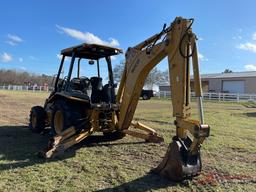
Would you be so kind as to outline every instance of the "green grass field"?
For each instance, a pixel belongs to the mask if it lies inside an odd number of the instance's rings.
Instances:
[[[205,102],[205,122],[211,126],[211,135],[204,143],[201,151],[203,164],[203,171],[201,175],[191,180],[180,183],[170,182],[150,173],[151,169],[157,166],[166,152],[168,144],[175,133],[172,114],[171,104],[170,100],[156,100],[140,101],[136,112],[135,119],[149,125],[165,138],[165,142],[161,144],[146,143],[139,139],[128,136],[119,141],[110,141],[98,134],[92,136],[67,151],[62,157],[52,160],[45,160],[38,157],[37,153],[47,145],[48,135],[32,134],[27,128],[28,116],[30,109],[33,105],[42,105],[47,95],[46,93],[18,92],[0,91],[0,191],[100,191],[104,192],[113,191],[227,191],[256,191],[256,105],[252,103],[239,103]],[[193,117],[197,119],[197,109],[192,109]],[[196,104],[192,102],[192,107],[195,108]]]

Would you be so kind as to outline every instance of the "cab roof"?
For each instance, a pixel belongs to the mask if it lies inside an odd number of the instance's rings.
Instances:
[[[98,59],[114,55],[117,55],[124,52],[120,49],[103,45],[82,43],[84,44],[82,44],[79,45],[64,49],[61,52],[61,54],[65,56],[69,56],[71,57],[73,52],[75,52],[75,57],[89,59],[97,60]]]

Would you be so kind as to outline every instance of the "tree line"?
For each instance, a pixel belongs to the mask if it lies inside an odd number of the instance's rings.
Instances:
[[[44,85],[52,86],[53,77],[45,74],[39,75],[34,73],[30,73],[25,71],[19,71],[10,69],[6,70],[4,69],[0,69],[0,86],[5,85],[16,85],[35,86],[33,85],[42,86],[46,86]],[[165,84],[170,82],[169,79],[169,72],[168,70],[162,71],[158,69],[155,66],[148,75],[144,85],[148,88],[152,89],[154,85]],[[125,61],[121,61],[120,63],[115,66],[113,70],[114,80],[115,82],[119,83],[124,69],[125,63]],[[222,73],[232,73],[233,71],[229,69],[224,69],[226,70]]]
[[[20,71],[11,69],[0,69],[0,86],[7,85],[12,85],[33,86],[44,86],[46,85],[51,86],[52,84],[53,77],[48,75],[43,74],[41,75],[24,71]],[[154,68],[149,74],[145,82],[145,86],[150,89],[152,89],[154,85],[160,84],[164,83],[169,82],[169,73],[167,70],[162,72],[156,68]],[[115,82],[119,83],[124,69],[125,62],[123,60],[122,62],[121,62],[114,67],[113,71],[114,77]]]
[[[52,81],[53,77],[44,74],[40,75],[34,73],[30,73],[25,71],[20,71],[8,69],[9,70],[1,69],[0,70],[0,85],[19,85],[32,86],[36,85],[39,86],[43,86],[47,85],[51,86]]]

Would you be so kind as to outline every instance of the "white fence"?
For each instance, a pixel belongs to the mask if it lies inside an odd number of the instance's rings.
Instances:
[[[203,99],[206,100],[226,101],[239,102],[243,102],[252,101],[256,102],[256,94],[248,94],[230,93],[222,93],[206,92],[208,93],[203,93]],[[171,92],[169,91],[161,91],[156,95],[160,98],[171,98]],[[192,92],[191,95],[192,98],[195,98],[195,93]]]
[[[203,99],[206,100],[226,101],[239,102],[243,102],[252,101],[256,102],[256,94],[249,94],[229,93],[222,93],[206,92],[208,93],[203,93]],[[10,85],[2,85],[4,86],[0,86],[0,90],[6,90],[25,91],[51,91],[52,89],[52,87],[44,86],[30,86]],[[169,91],[161,91],[156,94],[158,98],[165,98],[170,99],[171,97],[171,92]],[[192,98],[195,98],[195,93],[192,92],[191,95]]]
[[[51,89],[50,87],[46,86],[29,86],[13,85],[2,85],[4,86],[0,86],[0,90],[8,90],[23,91],[50,91]]]

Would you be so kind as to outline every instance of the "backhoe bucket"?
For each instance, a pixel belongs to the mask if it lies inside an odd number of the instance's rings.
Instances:
[[[155,173],[160,175],[160,176],[173,181],[181,181],[185,179],[191,178],[198,175],[201,171],[201,167],[202,167],[201,163],[200,152],[196,155],[189,155],[189,154],[187,150],[192,142],[188,137],[186,140],[180,140],[175,137],[174,136],[172,144],[170,143],[166,154],[163,160],[159,165],[158,167],[152,170]]]

